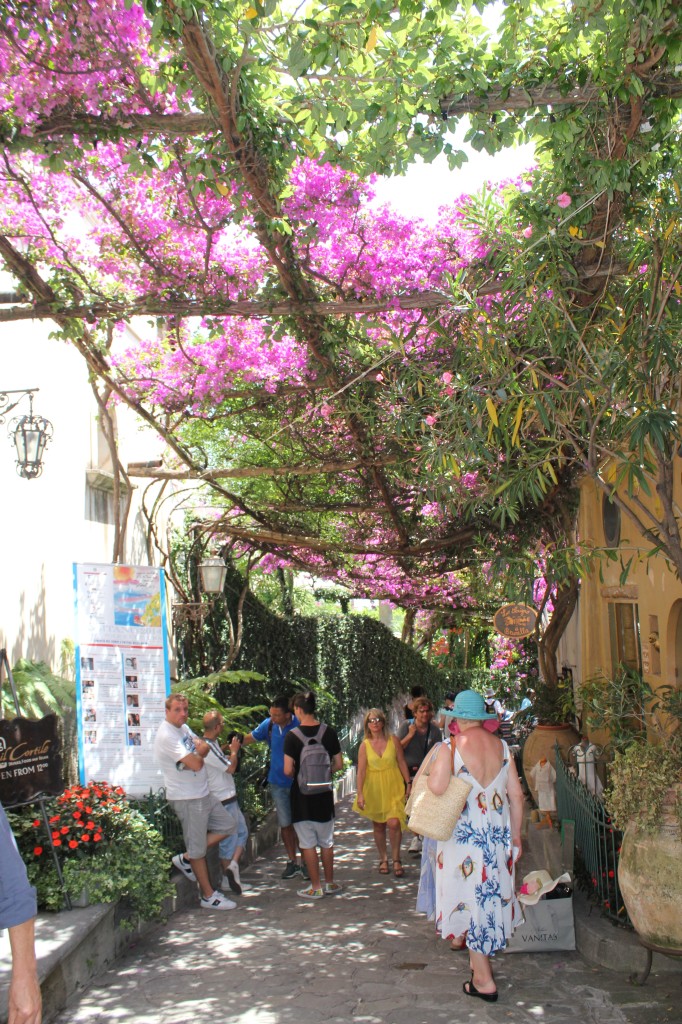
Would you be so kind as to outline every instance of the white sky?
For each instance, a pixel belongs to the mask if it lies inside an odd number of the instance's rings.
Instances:
[[[378,204],[389,203],[402,215],[408,217],[421,217],[429,223],[435,223],[439,206],[448,205],[463,194],[475,194],[487,182],[496,183],[516,176],[535,164],[533,144],[527,144],[507,149],[493,156],[476,152],[462,142],[468,126],[468,118],[462,118],[449,140],[469,154],[469,162],[456,171],[449,171],[445,157],[436,159],[431,165],[421,162],[413,163],[403,177],[379,179],[375,186]],[[497,30],[504,6],[501,0],[484,8],[481,18],[493,38],[497,37]]]
[[[494,156],[476,152],[461,142],[467,127],[461,123],[452,141],[467,152],[469,160],[461,169],[449,171],[445,157],[438,157],[431,165],[420,161],[412,165],[403,177],[379,178],[375,184],[376,198],[375,202],[379,204],[388,203],[405,217],[421,217],[429,223],[435,223],[439,207],[448,205],[464,193],[471,194],[478,192],[485,182],[496,183],[516,176],[535,164],[533,144],[526,144],[504,150]]]

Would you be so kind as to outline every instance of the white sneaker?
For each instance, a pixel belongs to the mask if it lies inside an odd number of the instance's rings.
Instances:
[[[178,854],[172,857],[172,865],[176,868],[191,881],[196,881],[196,876],[188,860],[186,860],[182,854]]]
[[[241,885],[239,868],[237,863],[232,861],[226,869],[222,879],[222,889],[228,888],[233,892],[240,895],[242,894],[242,885]]]
[[[420,854],[422,850],[422,839],[419,835],[415,835],[412,840],[408,848],[408,853],[413,854]]]
[[[210,897],[206,897],[202,896],[200,900],[200,905],[202,909],[221,910],[231,910],[236,908],[237,904],[233,901],[228,899],[219,892],[215,890]]]

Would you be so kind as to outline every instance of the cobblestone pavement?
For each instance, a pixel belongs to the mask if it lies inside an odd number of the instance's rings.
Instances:
[[[186,1024],[195,1020],[236,1024],[461,1024],[512,1021],[516,1024],[670,1024],[682,1021],[680,971],[652,974],[644,987],[631,986],[626,976],[587,964],[578,953],[529,953],[501,955],[494,960],[500,999],[495,1005],[464,996],[461,985],[468,976],[466,953],[452,953],[447,943],[435,937],[431,925],[414,911],[419,861],[404,853],[405,878],[379,876],[370,830],[351,810],[348,798],[339,805],[336,834],[336,878],[345,885],[343,894],[304,904],[295,894],[302,881],[280,881],[284,853],[280,845],[242,873],[253,887],[240,898],[237,911],[181,910],[137,945],[56,1018],[58,1024],[98,1024],[103,1021],[142,1024]]]

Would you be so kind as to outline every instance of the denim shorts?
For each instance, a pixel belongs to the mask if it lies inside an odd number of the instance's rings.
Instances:
[[[298,839],[300,850],[317,848],[328,849],[333,847],[334,824],[334,819],[324,822],[318,822],[309,820],[293,823]]]
[[[273,783],[269,783],[269,789],[275,808],[280,829],[292,825],[291,798],[291,787],[286,787]]]
[[[223,806],[228,813],[232,822],[235,824],[235,832],[229,835],[219,843],[219,857],[223,860],[231,860],[235,851],[238,846],[245,847],[247,842],[249,833],[247,824],[243,814],[237,802],[235,802]]]

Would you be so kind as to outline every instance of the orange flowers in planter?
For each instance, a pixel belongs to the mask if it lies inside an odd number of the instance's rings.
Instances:
[[[122,812],[121,801],[125,801],[125,791],[120,787],[113,787],[104,781],[83,786],[76,786],[66,790],[55,801],[58,813],[49,818],[53,845],[60,848],[64,856],[91,856],[92,844],[115,840],[118,830],[117,818]],[[41,857],[45,852],[45,846],[38,844],[33,847],[33,857]],[[32,823],[34,829],[40,830],[44,824],[39,818]]]

